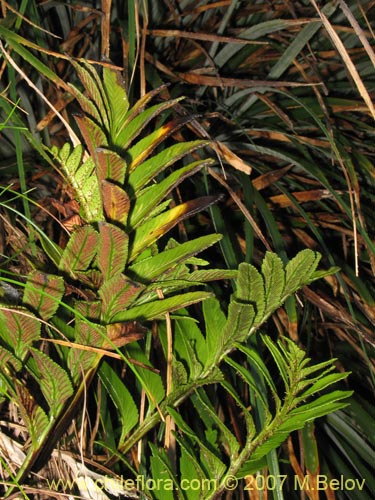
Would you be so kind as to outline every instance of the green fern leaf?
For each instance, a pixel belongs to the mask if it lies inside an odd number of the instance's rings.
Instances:
[[[198,270],[192,272],[187,276],[187,280],[193,282],[197,281],[202,283],[206,283],[211,281],[228,280],[232,280],[238,278],[238,271],[234,269],[235,270],[229,269],[206,269],[202,270],[198,269]]]
[[[254,322],[256,326],[264,317],[266,305],[265,286],[262,275],[257,270],[254,266],[246,263],[242,263],[239,265],[238,272],[236,298],[241,301],[253,304],[256,313]]]
[[[262,339],[269,350],[277,366],[279,372],[282,378],[285,385],[286,390],[289,390],[291,383],[293,383],[293,374],[300,368],[301,356],[303,360],[304,354],[302,349],[294,350],[295,357],[292,358],[286,354],[284,350],[284,354],[279,350],[283,347],[280,341],[277,345],[266,335],[262,335]],[[292,373],[288,364],[288,360],[293,359],[292,365],[290,366],[295,367]],[[288,342],[288,348],[292,349],[297,346],[292,342]]]
[[[83,149],[81,145],[76,146],[70,154],[70,147],[65,145],[58,153],[57,157],[68,180],[69,184],[73,187],[78,199],[83,218],[88,222],[100,220],[103,220],[103,214],[98,181],[95,172],[95,163],[91,157],[87,158],[81,166],[83,155]]]
[[[233,298],[229,304],[227,321],[223,329],[219,340],[221,347],[221,353],[229,353],[233,348],[235,343],[244,341],[248,337],[255,318],[255,311],[252,304],[244,304]]]
[[[214,297],[203,302],[203,313],[205,322],[206,340],[205,359],[201,359],[206,370],[211,368],[220,355],[220,350],[221,344],[220,337],[226,323],[226,318],[222,310],[221,310],[219,301]]]
[[[73,344],[69,351],[67,359],[67,363],[73,383],[76,384],[82,379],[82,375],[92,368],[98,362],[100,358],[96,352],[75,347]],[[76,344],[89,347],[100,348],[107,335],[107,332],[105,327],[98,325],[87,320],[82,320],[76,317],[75,324],[75,336],[74,340]]]
[[[205,340],[199,328],[192,320],[183,318],[175,320],[174,335],[174,348],[179,360],[185,363],[185,365],[188,369],[189,376],[188,380],[200,378],[198,377],[202,371],[204,361],[205,363],[206,349]],[[166,331],[162,328],[159,333],[163,334]],[[166,339],[166,335],[160,338]],[[166,353],[166,346],[164,342],[165,351]]]
[[[60,411],[63,407],[65,403],[73,394],[73,388],[69,377],[66,371],[46,354],[36,349],[31,348],[31,353],[35,362],[36,367],[29,367],[38,383],[41,391],[49,407],[49,414],[51,418],[57,417]]]
[[[83,217],[88,223],[96,222],[104,220],[104,217],[99,185],[95,174],[91,176],[86,178],[82,185],[82,207]],[[89,159],[86,161],[91,162],[91,160]]]
[[[128,249],[128,235],[123,230],[112,224],[105,222],[99,222],[99,238],[97,252],[97,264],[103,275],[105,281],[120,273],[124,270],[127,261]]]
[[[62,277],[48,274],[38,271],[34,271],[29,274],[26,284],[23,299],[23,304],[32,310],[38,313],[42,319],[47,320],[53,316],[57,310],[65,290],[64,281]]]
[[[123,315],[126,314],[126,309],[129,309],[134,301],[139,295],[144,290],[145,286],[129,279],[122,274],[117,274],[110,279],[104,282],[98,292],[102,302],[102,319],[104,323],[109,323],[123,321],[118,319],[119,315]]]
[[[262,273],[264,277],[265,295],[265,300],[266,304],[265,315],[269,314],[279,307],[282,302],[282,298],[285,285],[285,275],[282,260],[275,254],[267,251],[264,260],[263,258],[262,267]]]
[[[211,297],[213,294],[206,292],[191,292],[182,294],[136,306],[129,309],[120,311],[112,318],[112,322],[119,322],[135,320],[144,321],[163,317],[166,313],[178,310]]]
[[[212,452],[204,442],[199,437],[195,431],[193,431],[183,419],[179,413],[172,408],[168,407],[168,411],[176,422],[180,431],[188,435],[199,449],[200,460],[203,470],[209,471],[210,478],[219,480],[226,470],[225,464],[220,460],[216,454]],[[175,436],[180,444],[182,441],[181,437]]]
[[[73,232],[63,253],[59,266],[60,270],[68,273],[74,278],[76,271],[83,271],[87,270],[97,252],[97,247],[99,239],[98,234],[91,225],[85,225]]]
[[[183,220],[208,207],[217,201],[217,197],[211,196],[205,196],[179,205],[147,221],[135,230],[134,238],[131,250],[130,249],[129,262],[133,261],[137,256],[177,224]]]
[[[142,164],[146,158],[150,156],[157,146],[167,139],[172,133],[176,133],[182,126],[193,119],[190,117],[184,117],[172,120],[169,122],[162,125],[152,132],[148,134],[135,144],[128,149],[127,153],[131,159],[130,166],[130,170],[134,170],[137,166]]]
[[[80,130],[92,159],[93,159],[96,165],[98,161],[97,156],[97,148],[104,148],[108,147],[108,140],[105,133],[104,129],[94,121],[85,115],[76,114],[75,119]]]
[[[219,241],[223,236],[216,234],[212,234],[195,239],[165,250],[153,256],[135,263],[130,266],[129,269],[138,279],[146,281],[154,281],[167,271],[171,271],[178,265],[186,261],[192,256],[204,250]]]
[[[138,193],[139,190],[144,187],[157,175],[183,157],[193,152],[198,149],[209,145],[209,141],[197,140],[196,141],[186,142],[175,144],[171,146],[149,159],[143,162],[140,168],[137,168],[130,172],[129,176],[128,183],[134,193]]]
[[[143,130],[151,120],[159,115],[164,111],[171,108],[182,99],[177,97],[177,99],[168,101],[149,107],[142,111],[140,107],[137,107],[137,113],[134,117],[133,109],[128,112],[127,118],[123,123],[122,128],[117,135],[116,143],[118,148],[129,150],[129,146],[134,140]],[[137,161],[137,157],[130,155],[130,170],[134,169],[131,165],[132,160]],[[132,120],[127,120],[131,116],[132,116]]]
[[[229,451],[231,457],[236,457],[240,449],[240,444],[234,435],[223,422],[217,413],[217,411],[212,404],[204,390],[202,388],[195,391],[191,399],[192,402],[197,411],[208,430],[213,429],[219,431],[216,433],[217,439],[210,443],[214,449],[224,445]]]
[[[96,106],[100,119],[99,123],[103,125],[109,131],[109,121],[108,114],[110,107],[103,85],[102,81],[94,67],[87,63],[79,64],[72,60],[71,62],[76,70],[88,96]]]
[[[299,252],[293,259],[289,261],[285,268],[286,283],[285,284],[285,293],[289,295],[293,293],[303,284],[308,284],[311,277],[316,269],[321,257],[320,254],[309,249],[306,249]]]
[[[61,150],[58,155],[59,159],[61,160],[66,171],[69,176],[74,177],[81,163],[83,156],[84,151],[82,145],[77,145],[72,151],[70,145],[65,144]]]
[[[74,85],[69,82],[68,83],[72,95],[76,98],[80,105],[81,109],[85,115],[90,116],[98,123],[102,122],[101,121],[101,117],[99,113],[97,108],[91,99],[82,92]]]
[[[34,316],[31,312],[24,308],[19,307],[0,311],[0,337],[5,345],[18,359],[23,360],[26,356],[32,344],[40,338],[41,324],[39,319]]]
[[[149,218],[150,214],[167,195],[181,183],[184,179],[193,174],[203,167],[212,163],[211,159],[204,161],[197,161],[185,167],[179,169],[175,171],[163,180],[146,188],[140,192],[138,192],[133,204],[132,211],[129,218],[129,225],[133,228],[137,227],[137,225]]]
[[[110,180],[120,186],[124,184],[127,168],[127,164],[124,159],[114,152],[110,150],[101,147],[96,149],[97,169],[97,175],[99,183],[104,180]]]
[[[55,146],[52,147],[51,151],[54,155],[54,157],[58,158],[62,164],[66,164],[71,154],[72,150],[70,143],[64,143],[62,147],[59,149]],[[79,158],[77,162],[77,169],[82,157],[82,148],[80,145],[77,151],[81,151],[80,157]]]
[[[108,99],[110,114],[110,124],[109,128],[112,144],[117,147],[122,145],[118,143],[118,136],[120,135],[129,107],[129,103],[127,94],[125,90],[125,83],[122,78],[120,72],[104,67],[103,70],[103,85]]]
[[[17,358],[11,352],[0,345],[0,366],[2,367],[1,371],[6,373],[7,372],[7,368],[6,367],[8,363],[16,373],[17,372],[21,370],[23,365],[21,361]]]

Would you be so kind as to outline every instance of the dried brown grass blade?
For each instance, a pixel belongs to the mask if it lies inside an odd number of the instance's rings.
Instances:
[[[314,0],[310,0],[316,9],[319,14],[324,26],[332,41],[344,62],[348,71],[353,79],[358,90],[363,99],[366,104],[371,115],[375,120],[375,108],[373,104],[370,96],[353,62],[350,57],[346,48],[330,22],[326,16],[321,11]]]

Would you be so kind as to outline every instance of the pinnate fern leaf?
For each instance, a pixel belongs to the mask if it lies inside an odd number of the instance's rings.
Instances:
[[[112,318],[112,322],[119,322],[135,320],[144,321],[163,317],[166,313],[187,307],[195,303],[200,302],[212,296],[212,293],[202,291],[200,292],[190,292],[174,296],[159,300],[152,301],[145,304],[135,306],[127,310],[121,310]]]
[[[130,199],[127,192],[116,184],[109,181],[103,180],[101,183],[101,190],[104,212],[108,221],[114,222],[122,226],[126,226],[130,207]]]
[[[122,146],[118,139],[118,138],[121,133],[129,107],[128,97],[125,88],[125,83],[122,79],[120,72],[104,67],[103,70],[103,84],[109,104],[110,115],[109,120],[109,125],[110,135],[114,146]]]
[[[59,276],[48,274],[38,271],[33,271],[28,275],[23,298],[23,304],[38,314],[43,320],[48,320],[54,315],[58,308],[65,289],[63,278]]]
[[[167,195],[181,183],[184,179],[193,174],[204,166],[210,164],[210,159],[205,161],[197,161],[175,171],[163,180],[146,188],[139,192],[138,192],[133,204],[132,210],[129,219],[129,223],[132,228],[134,228],[150,216],[150,214]]]
[[[83,271],[87,270],[95,255],[96,255],[98,242],[98,232],[90,225],[86,225],[79,228],[73,232],[64,251],[61,259],[59,265],[60,270],[68,273],[74,277],[74,273],[77,271]]]
[[[262,276],[254,266],[246,263],[240,263],[238,272],[236,297],[242,302],[253,304],[255,311],[255,324],[258,324],[264,316],[266,305],[266,298],[265,283]]]
[[[129,257],[129,261],[133,261],[139,254],[154,243],[163,235],[171,229],[177,224],[183,220],[208,207],[217,201],[217,197],[211,196],[206,196],[179,205],[147,221],[135,230],[134,238]]]
[[[184,262],[188,261],[189,258],[220,241],[221,235],[215,234],[211,234],[180,244],[178,244],[172,248],[168,248],[153,256],[136,262],[129,267],[130,272],[139,278],[138,279],[145,281],[154,281],[168,271],[171,271]]]
[[[129,172],[128,184],[132,189],[136,193],[143,188],[157,175],[183,157],[192,152],[205,146],[209,145],[209,141],[195,140],[172,145],[156,155],[143,162],[141,168],[136,168]]]
[[[56,156],[61,165],[64,173],[75,192],[80,205],[81,213],[82,217],[88,222],[95,222],[99,220],[103,220],[103,213],[99,187],[93,156],[84,158],[84,151],[82,146],[78,145],[71,151],[70,146],[66,144],[58,151]]]
[[[81,380],[83,375],[94,366],[98,362],[100,358],[97,352],[89,350],[90,346],[97,348],[101,347],[107,334],[105,327],[76,317],[75,324],[75,343],[83,346],[87,346],[87,349],[81,349],[80,346],[75,347],[73,344],[69,351],[67,359],[67,365],[74,384]]]
[[[121,273],[124,269],[127,261],[128,251],[128,243],[129,239],[127,234],[120,228],[112,224],[105,222],[99,222],[99,233],[97,253],[97,264],[103,275],[104,281],[108,280],[114,276]]]
[[[109,104],[102,81],[94,67],[85,62],[80,64],[73,61],[71,62],[75,68],[88,96],[95,105],[98,112],[98,117],[100,117],[100,124],[104,125],[106,129],[109,129],[109,119],[108,115],[110,108]]]
[[[4,309],[0,312],[0,337],[6,346],[18,359],[23,360],[26,356],[32,344],[40,338],[41,324],[39,319],[25,308],[18,307],[20,308]]]
[[[265,311],[267,315],[272,312],[281,305],[285,284],[285,275],[282,261],[278,255],[267,251],[264,260],[263,258],[262,267],[262,273],[264,277],[265,293],[265,298],[266,306]]]
[[[103,180],[107,180],[109,179],[113,182],[118,184],[119,186],[124,184],[127,168],[127,164],[125,160],[115,152],[105,148],[101,147],[97,147],[95,154],[97,161],[97,177],[100,184]]]
[[[293,259],[289,261],[285,268],[285,291],[289,294],[295,292],[301,285],[302,279],[304,284],[308,284],[309,280],[313,275],[321,258],[320,254],[309,249],[306,249],[299,252]]]
[[[182,99],[179,98],[151,106],[142,111],[139,107],[137,110],[141,111],[129,121],[125,121],[121,132],[117,136],[117,147],[128,150],[130,159],[129,164],[130,170],[133,170],[139,163],[140,159],[137,155],[138,150],[134,151],[131,155],[129,146],[134,140],[140,134],[150,121],[159,115],[164,111],[173,107],[174,105]],[[130,109],[129,115],[133,112]]]
[[[6,371],[5,367],[6,367],[8,363],[12,368],[16,372],[22,369],[22,362],[16,357],[8,350],[1,346],[0,347],[0,366],[3,367],[3,371],[5,372]]]
[[[65,403],[73,394],[73,388],[69,377],[66,371],[46,354],[39,350],[32,348],[31,353],[35,362],[35,366],[31,367],[34,376],[38,382],[41,391],[49,407],[49,414],[52,419],[58,416]]]
[[[102,301],[102,320],[106,323],[117,322],[119,315],[122,315],[126,310],[130,308],[132,303],[139,295],[145,287],[145,286],[129,279],[124,274],[116,274],[116,275],[104,282],[98,293]]]

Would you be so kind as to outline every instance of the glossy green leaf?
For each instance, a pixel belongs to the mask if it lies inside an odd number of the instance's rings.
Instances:
[[[177,224],[183,220],[208,207],[216,201],[218,198],[213,196],[200,198],[181,204],[147,221],[135,230],[134,239],[130,250],[129,259],[130,262],[134,260],[139,254],[151,245]]]
[[[160,403],[165,396],[165,389],[160,374],[150,370],[146,367],[153,367],[138,343],[132,343],[125,347],[127,356],[130,360],[130,366],[132,370],[136,375],[137,379],[146,393],[149,403],[150,409],[154,409],[156,405]],[[139,361],[140,365],[132,364],[131,360]]]
[[[142,111],[139,109],[140,112],[129,121],[125,119],[122,130],[117,136],[117,145],[119,148],[129,150],[129,146],[134,140],[137,137],[150,121],[164,111],[172,107],[182,99],[180,98],[174,100],[168,101],[148,107],[148,108]],[[130,155],[130,165],[133,161],[137,162],[137,157]],[[128,116],[130,115],[132,110],[129,110]],[[131,164],[129,169],[132,170]]]
[[[101,364],[98,374],[109,397],[111,398],[115,405],[121,420],[121,435],[119,439],[119,446],[121,446],[128,433],[134,428],[138,421],[138,410],[133,398],[124,383],[115,370],[111,367],[109,363],[105,362]]]
[[[120,72],[104,66],[103,69],[103,84],[108,101],[109,107],[105,108],[110,111],[109,115],[109,129],[112,142],[114,146],[121,146],[118,142],[118,138],[121,134],[126,115],[129,108],[129,103],[127,93],[125,89],[125,83],[123,80]]]
[[[209,145],[209,141],[195,140],[196,141],[184,142],[175,144],[165,149],[151,158],[143,162],[141,166],[130,172],[128,183],[134,192],[136,193],[145,186],[157,175],[176,162],[176,161],[202,147]]]
[[[206,299],[212,296],[209,292],[190,292],[188,293],[182,294],[164,299],[146,303],[146,304],[135,306],[128,310],[119,311],[112,319],[112,322],[118,322],[134,320],[142,321],[161,318],[167,313],[183,308]]]
[[[157,254],[146,259],[141,260],[133,264],[128,268],[141,280],[153,281],[164,273],[172,269],[188,259],[192,256],[204,250],[217,242],[221,240],[221,235],[213,234],[194,239],[170,249],[165,250]]]
[[[206,369],[209,369],[214,364],[216,359],[220,356],[221,341],[220,341],[222,332],[226,322],[226,318],[222,310],[221,310],[219,301],[214,297],[203,302],[203,313],[205,322],[206,340],[206,351],[205,360],[201,359]]]
[[[137,227],[138,224],[141,223],[150,216],[150,214],[165,197],[169,194],[171,190],[175,189],[178,185],[181,182],[189,176],[193,174],[203,167],[212,163],[209,159],[204,161],[197,161],[185,167],[179,169],[173,172],[167,177],[156,184],[150,186],[137,194],[129,220],[129,225],[133,228]]]
[[[130,161],[130,170],[132,171],[140,165],[150,156],[157,146],[167,139],[172,133],[176,133],[182,126],[191,121],[191,117],[184,117],[182,118],[177,118],[163,125],[147,135],[128,149],[127,154],[131,160]]]

